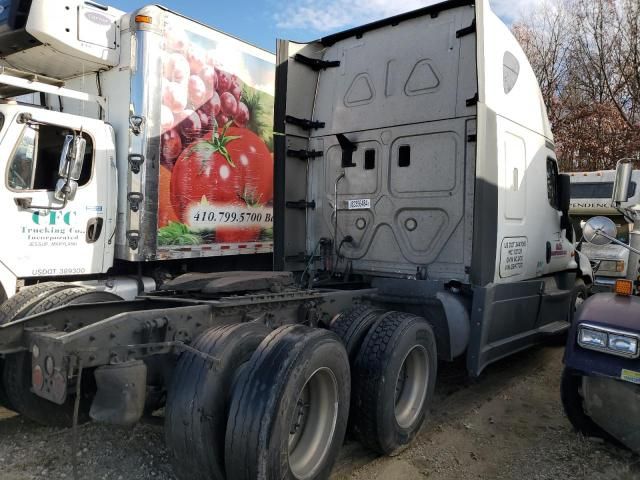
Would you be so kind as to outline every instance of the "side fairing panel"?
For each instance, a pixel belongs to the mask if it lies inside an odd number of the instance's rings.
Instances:
[[[485,278],[484,282],[508,283],[530,279],[576,267],[573,257],[574,247],[561,227],[561,213],[554,202],[554,190],[557,195],[557,163],[546,111],[535,75],[523,51],[509,30],[490,9],[487,0],[482,0],[477,6],[479,93],[480,108],[479,135],[482,139],[478,152],[480,164],[495,163],[493,178],[484,179],[487,183],[497,186],[497,203],[487,210],[497,216],[490,221],[496,226],[496,246],[484,245],[485,252],[495,250],[495,270],[493,278]],[[495,131],[484,130],[490,124]]]

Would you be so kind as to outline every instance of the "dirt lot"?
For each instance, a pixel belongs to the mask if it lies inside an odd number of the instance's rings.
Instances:
[[[347,441],[333,476],[337,480],[387,480],[432,479],[443,480],[484,479],[640,479],[640,459],[631,453],[594,440],[581,438],[572,431],[562,413],[558,393],[562,351],[560,347],[544,347],[523,353],[492,366],[477,380],[466,379],[462,365],[443,365],[430,420],[413,446],[394,458],[378,458],[353,441]],[[79,477],[85,479],[163,479],[173,479],[164,448],[161,419],[140,424],[131,431],[89,424],[80,428]],[[71,455],[71,432],[40,427],[0,409],[0,479],[11,480],[72,478]]]

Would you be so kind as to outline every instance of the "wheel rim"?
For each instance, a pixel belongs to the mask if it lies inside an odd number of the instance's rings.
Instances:
[[[296,406],[290,426],[288,447],[289,453],[289,464],[291,471],[296,479],[302,480],[313,477],[322,466],[331,445],[337,421],[338,411],[338,385],[335,376],[329,368],[320,368],[311,375],[305,384],[296,402]]]
[[[429,380],[429,361],[426,349],[422,346],[416,345],[407,354],[404,359],[396,381],[395,408],[395,417],[398,424],[401,428],[410,428],[418,418],[421,412],[426,399]]]

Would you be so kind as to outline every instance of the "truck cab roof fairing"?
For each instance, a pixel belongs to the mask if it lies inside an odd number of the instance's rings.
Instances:
[[[510,120],[553,141],[553,137],[538,82],[530,63],[518,42],[509,29],[490,8],[489,0],[479,0],[476,4],[478,51],[477,59],[478,67],[479,101],[497,114]]]

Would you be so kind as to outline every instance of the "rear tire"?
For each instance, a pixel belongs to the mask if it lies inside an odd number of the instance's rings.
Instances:
[[[263,324],[245,323],[212,328],[201,335],[194,344],[194,348],[219,360],[217,364],[212,366],[202,357],[192,352],[186,351],[180,355],[169,390],[165,414],[165,441],[175,471],[179,478],[197,480],[225,480],[224,457],[224,445],[231,388],[235,375],[248,360],[261,342],[272,331]]]
[[[582,305],[586,300],[588,296],[588,291],[586,285],[582,279],[577,279],[574,285],[572,294],[572,298],[569,315],[569,320],[572,325]]]
[[[313,329],[299,325],[280,327],[270,334],[254,353],[233,393],[226,435],[225,455],[227,479],[232,480],[277,479],[286,480],[303,478],[307,480],[328,478],[344,439],[349,410],[350,376],[348,356],[344,347],[334,334],[325,330]]]
[[[61,406],[38,396],[31,392],[32,379],[31,374],[31,352],[22,352],[6,356],[4,364],[3,381],[8,401],[15,411],[31,420],[46,426],[61,427],[67,427],[72,426],[74,402],[74,395],[69,395],[66,402]],[[54,293],[34,305],[27,311],[23,311],[23,316],[32,315],[65,305],[122,300],[119,296],[105,292],[98,292],[93,289],[78,287],[64,289]],[[80,404],[79,421],[83,422],[89,420],[88,413],[93,393],[91,389],[84,388]],[[92,376],[89,372],[84,371],[83,383],[88,382]]]
[[[353,432],[364,446],[383,454],[396,455],[411,442],[422,426],[434,391],[437,372],[437,354],[435,337],[431,326],[424,318],[400,312],[390,312],[382,317],[368,333],[357,356],[353,370],[352,418]]]
[[[330,328],[342,341],[346,349],[351,363],[353,363],[363,341],[370,328],[375,324],[379,316],[384,311],[368,306],[362,305],[350,309],[342,313],[331,322]]]

